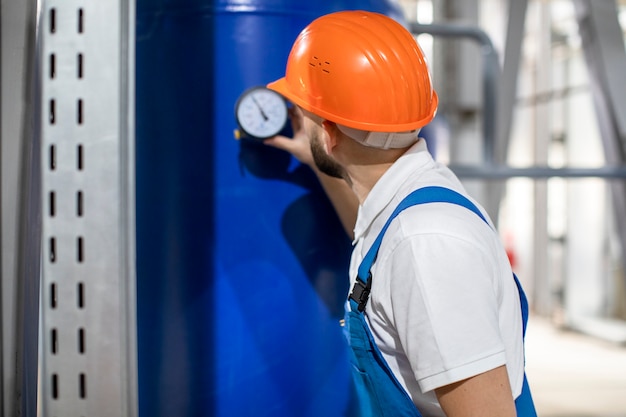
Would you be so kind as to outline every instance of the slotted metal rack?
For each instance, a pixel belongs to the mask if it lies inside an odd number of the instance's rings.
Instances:
[[[136,414],[136,379],[134,299],[134,134],[133,127],[134,20],[131,1],[98,2],[49,0],[41,3],[39,15],[39,80],[41,88],[40,102],[42,223],[41,380],[41,408],[44,416],[131,416]]]

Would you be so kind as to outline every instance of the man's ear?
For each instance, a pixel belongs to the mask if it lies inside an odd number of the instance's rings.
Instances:
[[[325,146],[327,146],[327,153],[331,153],[335,146],[337,146],[338,136],[339,132],[336,123],[326,120],[322,120],[322,126],[324,130],[325,134],[324,136]]]

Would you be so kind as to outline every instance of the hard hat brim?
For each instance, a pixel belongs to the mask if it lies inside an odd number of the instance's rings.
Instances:
[[[330,121],[356,129],[367,131],[384,132],[399,132],[410,131],[421,128],[430,122],[435,116],[438,105],[438,97],[434,89],[432,92],[431,111],[428,112],[428,116],[422,119],[410,123],[400,124],[388,124],[366,123],[340,117],[325,111],[312,105],[295,94],[289,88],[289,84],[285,76],[267,84],[267,88],[275,91],[282,95],[289,101],[305,110],[310,112]]]

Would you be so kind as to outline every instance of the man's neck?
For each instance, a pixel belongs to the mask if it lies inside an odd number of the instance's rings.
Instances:
[[[356,195],[361,205],[364,203],[370,191],[387,170],[405,153],[407,149],[392,149],[384,150],[371,148],[358,143],[349,137],[340,133],[339,136],[338,146],[335,148],[333,156],[345,170],[347,176],[346,181]]]
[[[378,181],[391,166],[393,163],[380,163],[382,164],[352,165],[345,168],[348,176],[348,182],[356,195],[361,205],[364,203],[371,190]]]

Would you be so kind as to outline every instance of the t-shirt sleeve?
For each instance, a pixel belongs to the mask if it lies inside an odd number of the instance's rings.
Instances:
[[[395,246],[383,262],[390,273],[389,286],[389,315],[397,332],[398,338],[423,393],[488,371],[506,363],[505,349],[499,329],[496,269],[484,249],[469,241],[454,235],[426,233],[405,238]]]

